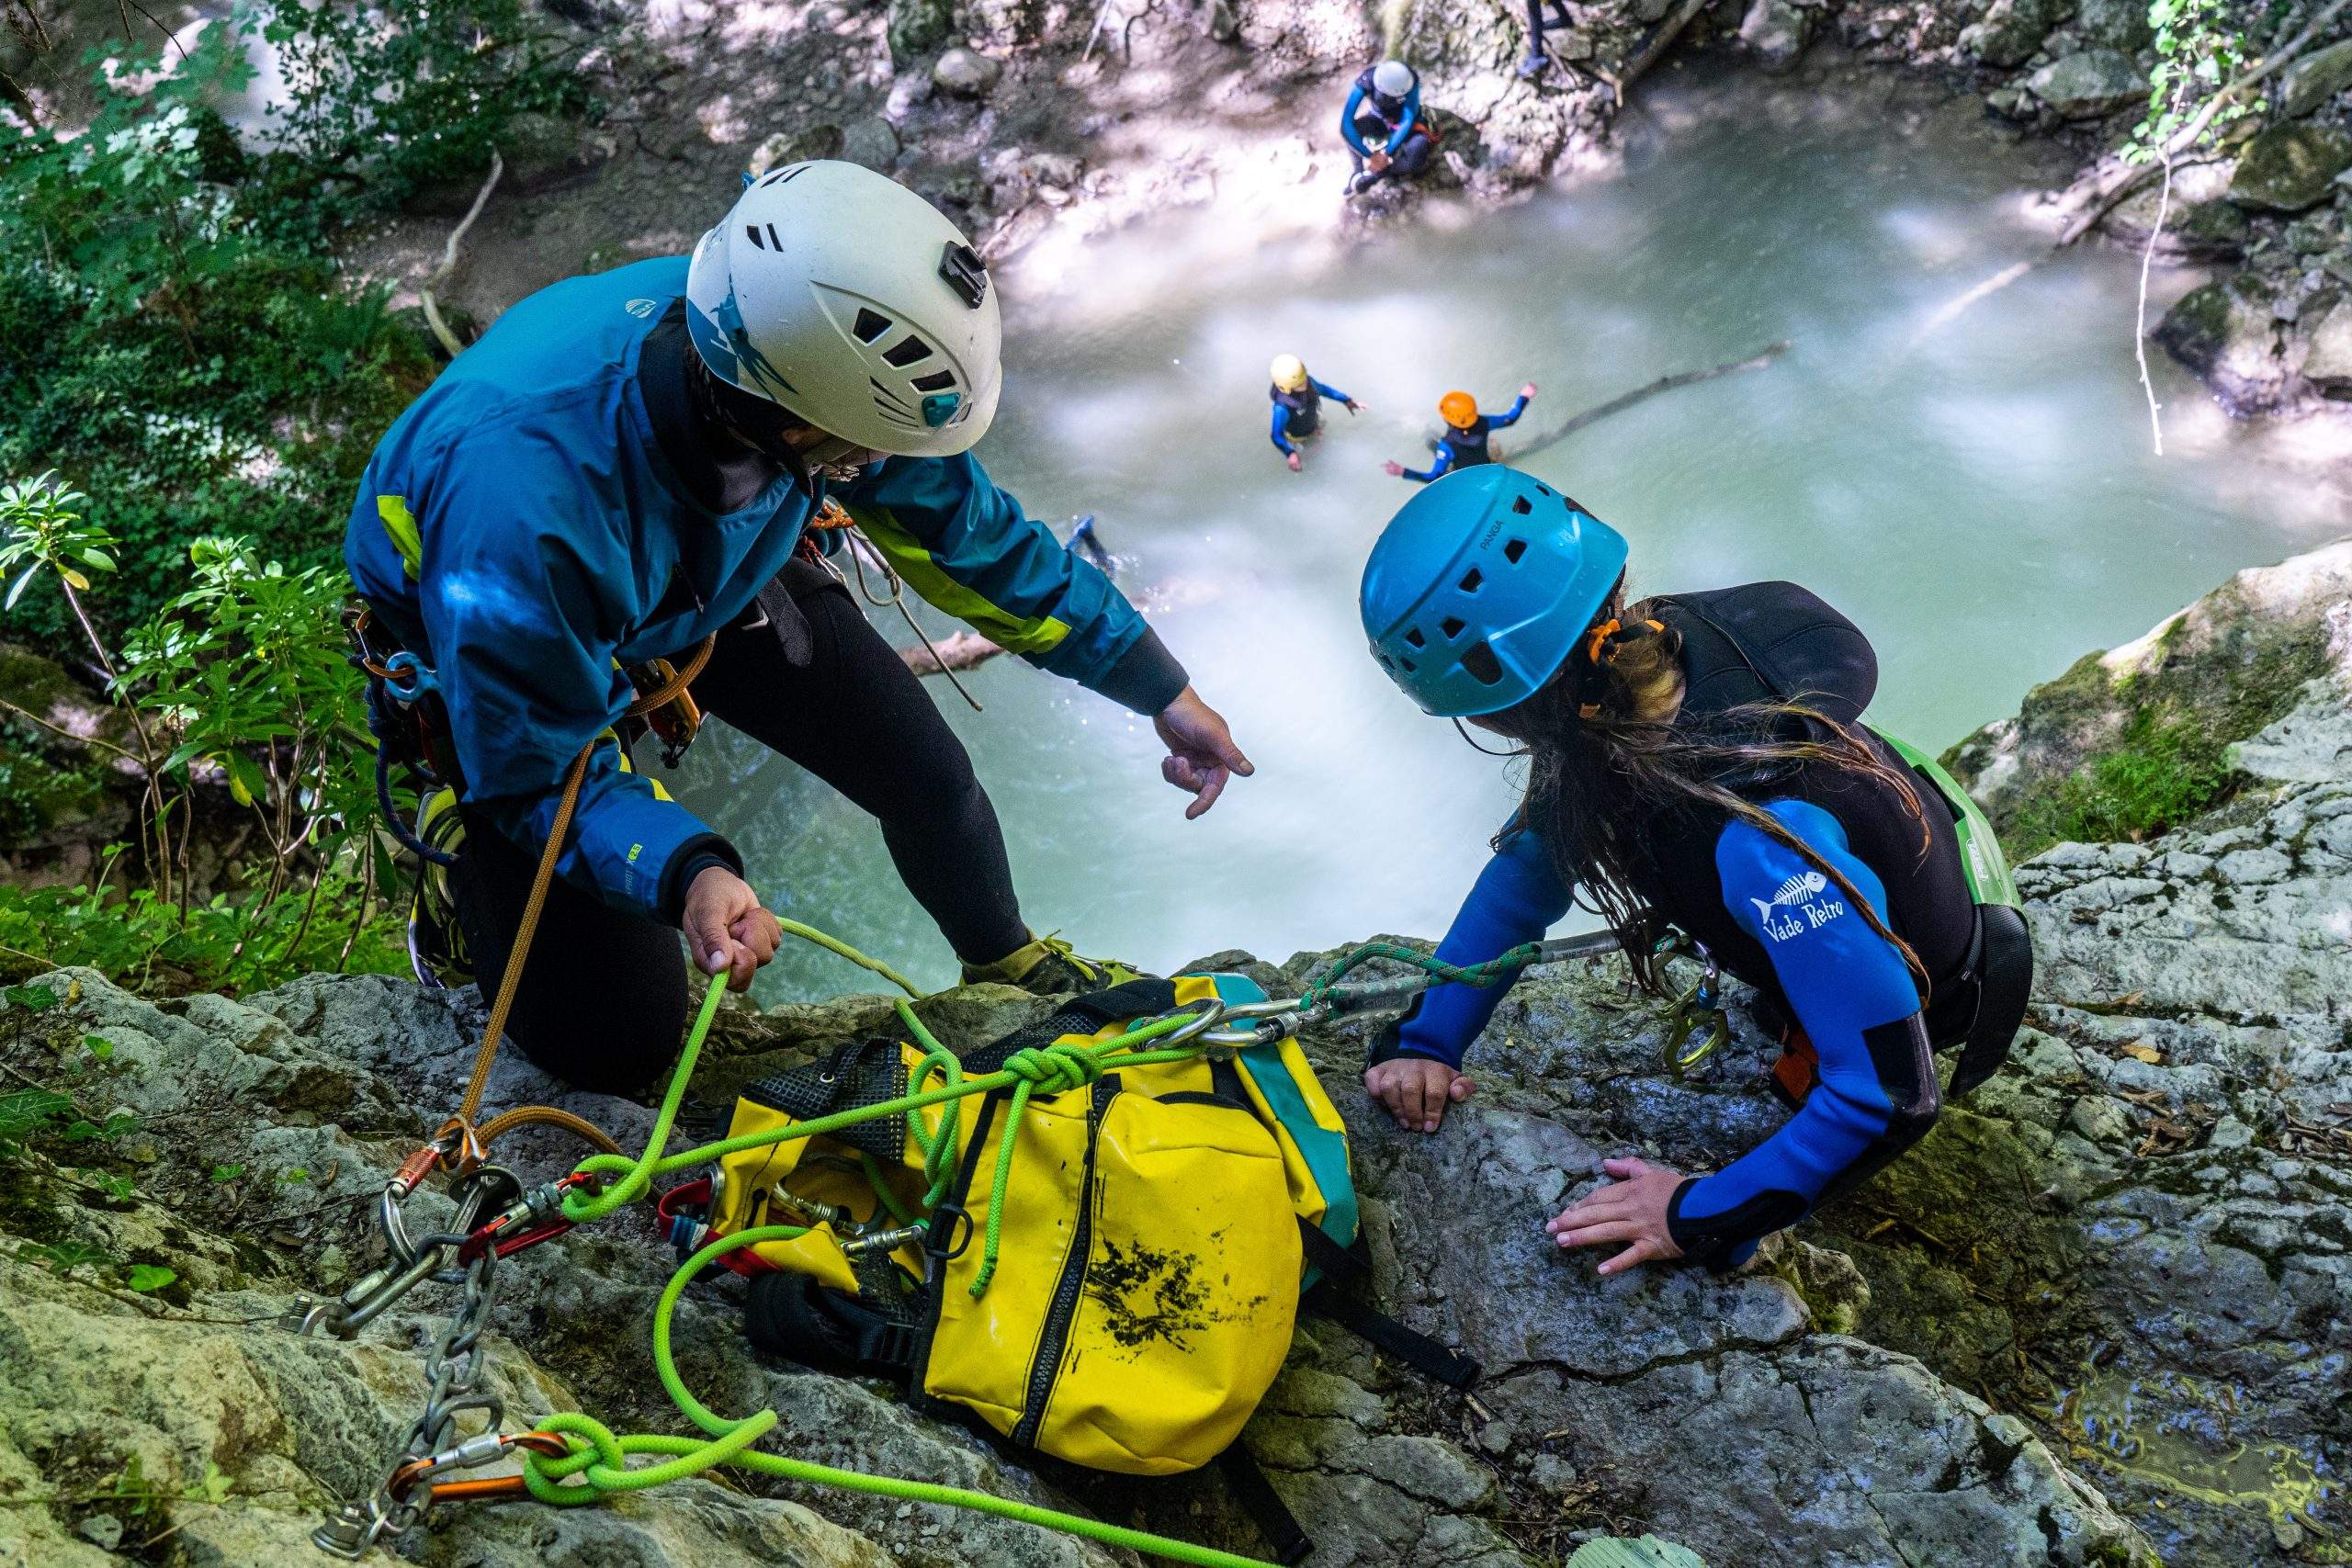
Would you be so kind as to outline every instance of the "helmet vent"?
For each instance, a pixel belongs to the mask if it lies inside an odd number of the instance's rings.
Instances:
[[[805,171],[806,164],[795,164],[772,173],[759,182],[762,188],[788,181]]]
[[[1442,635],[1449,640],[1455,638],[1462,633],[1466,624],[1459,617],[1448,616],[1442,623],[1441,627]]]
[[[1418,649],[1425,647],[1426,640],[1422,633],[1417,627],[1408,631],[1405,635],[1405,640],[1411,646]]]
[[[746,225],[746,236],[755,247],[763,250],[768,248],[758,225]]]
[[[935,392],[946,389],[956,385],[955,372],[944,370],[914,378],[911,384],[916,389],[926,392]]]
[[[1535,486],[1538,491],[1548,498],[1553,497],[1555,493],[1549,488],[1539,481]]]
[[[1459,591],[1466,594],[1476,593],[1483,584],[1483,576],[1479,569],[1474,567],[1457,582]]]
[[[1461,667],[1481,684],[1491,686],[1499,683],[1504,675],[1498,660],[1486,641],[1482,640],[1464,651],[1460,658]]]
[[[919,337],[910,335],[883,355],[884,360],[894,367],[903,368],[931,356],[933,351],[930,344]]]
[[[1523,494],[1513,498],[1512,509],[1517,514],[1525,515],[1531,513],[1532,509],[1531,502]]]
[[[1527,542],[1521,539],[1513,538],[1506,541],[1503,553],[1508,562],[1516,565],[1527,550]]]
[[[876,405],[888,411],[899,412],[911,412],[911,407],[903,398],[876,379],[869,378],[869,383],[874,392]]]
[[[860,307],[853,329],[854,335],[862,343],[872,344],[888,332],[892,324],[889,318],[869,308]]]

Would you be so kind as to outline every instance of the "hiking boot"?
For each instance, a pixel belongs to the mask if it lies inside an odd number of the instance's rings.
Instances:
[[[1350,197],[1359,196],[1373,188],[1381,177],[1371,170],[1363,170],[1352,175],[1346,185],[1345,193]]]
[[[1542,51],[1534,51],[1525,57],[1517,68],[1517,75],[1523,80],[1532,79],[1540,75],[1548,68],[1551,62],[1549,55]]]
[[[1078,955],[1070,944],[1054,935],[1036,938],[998,962],[987,965],[963,964],[963,984],[994,983],[1011,985],[1038,996],[1056,997],[1104,989],[1142,976],[1140,970],[1116,960],[1099,960]]]

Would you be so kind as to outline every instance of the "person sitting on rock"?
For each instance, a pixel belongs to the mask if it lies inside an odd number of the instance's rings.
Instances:
[[[1438,407],[1446,428],[1434,444],[1432,463],[1427,470],[1412,470],[1391,459],[1382,465],[1385,473],[1427,484],[1453,470],[1494,463],[1498,457],[1488,438],[1493,430],[1510,427],[1520,419],[1538,388],[1532,381],[1523,384],[1513,405],[1503,414],[1481,414],[1473,395],[1455,389],[1442,396]]]
[[[761,176],[692,252],[554,284],[513,306],[400,417],[374,451],[348,523],[345,558],[379,628],[426,667],[460,784],[464,843],[450,874],[458,923],[485,990],[498,987],[562,802],[577,801],[512,1010],[512,1033],[533,1060],[580,1087],[628,1093],[659,1074],[676,1051],[687,1000],[681,927],[698,967],[744,989],[781,937],[736,848],[633,766],[616,730],[634,694],[629,669],[709,650],[689,690],[693,702],[818,775],[876,818],[899,876],[963,961],[965,976],[1054,994],[1096,988],[1130,973],[1033,934],[1022,917],[997,817],[963,747],[895,649],[871,627],[827,563],[852,521],[913,589],[1030,660],[1152,719],[1170,752],[1161,771],[1204,811],[1250,763],[1161,640],[1111,581],[1000,490],[968,451],[990,424],[1001,391],[999,299],[980,259],[954,225],[915,193],[854,164],[815,161]]]
[[[1393,175],[1412,178],[1423,168],[1441,140],[1438,130],[1421,114],[1419,74],[1402,61],[1390,59],[1367,68],[1357,76],[1341,115],[1341,133],[1350,150],[1354,171],[1346,186],[1349,196],[1361,195]]]
[[[1362,412],[1363,405],[1342,391],[1312,378],[1299,356],[1287,354],[1277,355],[1271,365],[1271,440],[1294,473],[1302,470],[1303,457],[1295,440],[1314,436],[1320,430],[1320,403],[1326,397],[1341,404],[1352,414]]]
[[[1547,484],[1498,464],[1444,478],[1399,510],[1374,547],[1362,580],[1362,618],[1378,664],[1426,711],[1515,740],[1529,760],[1529,788],[1437,953],[1447,964],[1476,964],[1543,935],[1582,896],[1616,933],[1637,983],[1663,995],[1658,937],[1672,927],[1758,991],[1754,1014],[1784,1045],[1771,1081],[1795,1112],[1781,1129],[1720,1171],[1693,1177],[1628,1156],[1604,1161],[1607,1181],[1546,1223],[1558,1247],[1624,1245],[1601,1272],[1683,1257],[1720,1269],[1747,1260],[1765,1234],[1791,1224],[1913,1145],[1937,1120],[1941,1100],[1934,1051],[1965,1043],[1951,1092],[1962,1093],[1996,1068],[2023,1014],[2031,955],[2021,916],[2007,905],[1975,903],[1948,796],[1859,719],[1876,689],[1875,653],[1853,624],[1803,587],[1778,581],[1627,602],[1625,538]],[[1429,990],[1368,1052],[1366,1089],[1405,1129],[1431,1134],[1473,1088],[1461,1065],[1507,988],[1448,984]]]

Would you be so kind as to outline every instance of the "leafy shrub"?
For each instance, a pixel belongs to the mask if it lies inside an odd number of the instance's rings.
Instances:
[[[96,65],[95,118],[86,129],[0,125],[0,472],[58,468],[92,498],[91,523],[122,542],[120,617],[143,620],[178,589],[188,539],[234,532],[294,570],[334,562],[358,476],[377,437],[433,376],[437,362],[423,332],[388,309],[388,290],[353,286],[329,245],[353,220],[395,206],[433,182],[478,175],[517,113],[583,111],[585,92],[546,39],[529,32],[516,0],[468,0],[386,10],[334,0],[263,0],[204,31],[167,78],[151,80],[164,62],[152,46],[125,46],[116,66]],[[209,105],[251,75],[237,41],[241,30],[270,39],[289,78],[289,95],[262,151],[248,150]],[[52,649],[69,630],[59,604],[40,602],[10,617],[18,635]]]

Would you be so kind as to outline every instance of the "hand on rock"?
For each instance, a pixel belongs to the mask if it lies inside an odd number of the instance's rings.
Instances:
[[[1598,1266],[1602,1276],[1623,1272],[1647,1261],[1674,1259],[1684,1256],[1671,1236],[1668,1222],[1669,1204],[1685,1179],[1680,1172],[1630,1157],[1603,1160],[1603,1173],[1613,1179],[1571,1204],[1544,1224],[1560,1248],[1632,1243]]]

